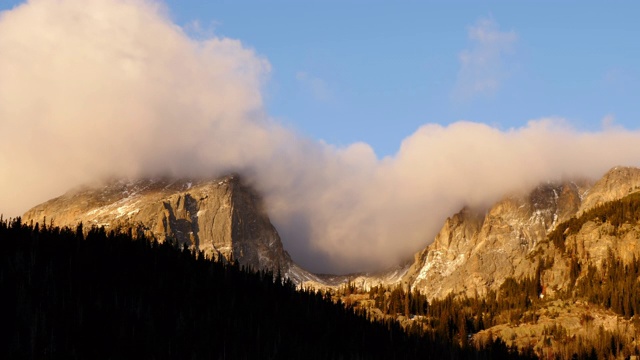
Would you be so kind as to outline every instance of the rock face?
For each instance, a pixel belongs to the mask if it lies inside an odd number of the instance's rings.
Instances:
[[[237,176],[228,176],[211,181],[177,181],[162,179],[144,180],[133,182],[113,181],[98,187],[88,187],[77,189],[35,207],[24,213],[23,222],[35,222],[74,227],[81,221],[85,229],[94,225],[124,231],[131,229],[134,236],[146,235],[160,241],[176,241],[181,245],[185,244],[204,252],[207,256],[235,259],[242,265],[258,269],[280,270],[298,283],[315,277],[294,264],[282,245],[280,238],[263,209],[260,197],[251,189],[243,185]]]
[[[443,297],[450,293],[465,293],[472,296],[476,293],[482,295],[489,289],[497,289],[506,277],[523,275],[535,270],[535,266],[526,258],[555,226],[560,221],[566,219],[578,209],[580,196],[580,187],[573,183],[568,184],[547,184],[539,186],[527,196],[514,196],[506,198],[496,204],[484,214],[479,210],[465,209],[448,219],[432,244],[416,256],[416,261],[408,276],[413,288],[417,288],[433,297]]]
[[[640,190],[640,169],[617,167],[608,172],[602,179],[592,185],[587,182],[577,182],[541,185],[525,196],[510,196],[497,203],[487,211],[464,209],[447,220],[433,243],[415,256],[415,261],[402,280],[432,298],[440,298],[450,294],[482,295],[490,289],[497,290],[504,280],[510,276],[518,278],[533,275],[541,258],[554,260],[554,265],[543,274],[549,295],[565,288],[569,279],[569,255],[556,249],[547,239],[547,235],[559,224],[605,202],[615,200]],[[628,225],[623,234],[607,231],[607,225],[587,222],[579,233],[571,236],[567,240],[568,251],[577,256],[582,263],[593,262],[599,264],[607,255],[609,250],[624,258],[640,255],[640,226]]]
[[[589,189],[579,209],[578,215],[590,209],[609,201],[619,199],[627,195],[640,190],[640,169],[631,167],[616,167],[608,172]]]

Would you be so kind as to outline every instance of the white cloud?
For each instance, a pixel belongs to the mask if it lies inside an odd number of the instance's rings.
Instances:
[[[313,98],[318,101],[328,101],[331,97],[331,93],[328,86],[324,80],[316,76],[314,76],[304,71],[300,71],[296,73],[296,78],[303,88],[310,93]]]
[[[157,171],[190,174],[201,172],[205,163],[212,173],[234,168],[251,148],[267,157],[274,137],[263,117],[261,86],[270,69],[269,63],[236,40],[214,37],[194,41],[169,20],[161,6],[151,1],[66,0],[62,1],[34,0],[3,14],[0,23],[0,152],[2,210],[13,214],[54,191],[60,192],[74,183],[87,181],[97,175],[135,176]],[[36,183],[26,191],[19,191],[25,178]]]
[[[310,265],[319,254],[325,256],[335,269],[358,270],[373,266],[390,265],[411,255],[431,242],[445,219],[466,205],[488,206],[507,193],[525,191],[543,181],[582,177],[597,178],[615,164],[640,165],[640,151],[635,144],[640,140],[640,132],[625,132],[580,133],[572,129],[561,118],[534,120],[522,128],[503,131],[484,124],[469,122],[458,122],[445,127],[433,124],[425,125],[403,141],[401,148],[394,157],[378,160],[366,144],[357,144],[344,150],[320,149],[312,144],[299,155],[284,159],[279,164],[288,169],[286,180],[270,179],[266,172],[259,181],[272,186],[266,189],[274,220],[285,239],[305,238],[310,240],[304,245],[313,251],[295,251],[296,258]],[[296,227],[302,218],[305,226]]]
[[[293,259],[317,271],[353,271],[388,266],[429,244],[446,218],[466,204],[489,204],[506,193],[536,185],[541,181],[577,175],[597,177],[613,165],[640,165],[640,133],[620,130],[584,134],[573,130],[558,119],[533,120],[526,127],[504,131],[473,122],[458,122],[448,126],[425,125],[404,140],[397,155],[379,160],[369,145],[360,142],[341,149],[294,134],[265,115],[261,87],[270,70],[269,63],[237,40],[216,37],[194,40],[169,20],[157,3],[140,0],[34,0],[0,16],[0,176],[0,213],[13,216],[76,185],[104,176],[144,176],[161,173],[183,176],[213,176],[236,170],[265,196],[268,211]],[[500,35],[480,27],[472,32],[479,41],[499,42]]]
[[[460,68],[454,90],[454,97],[463,100],[468,100],[479,95],[491,95],[498,91],[502,84],[509,77],[509,68],[505,56],[511,52],[518,38],[517,34],[513,31],[504,32],[499,30],[498,24],[491,18],[483,18],[468,29],[468,37],[471,43],[469,48],[464,50],[459,54]]]
[[[212,21],[206,24],[208,25],[203,25],[200,20],[197,19],[189,21],[184,27],[184,30],[191,38],[200,40],[204,40],[215,37],[215,30],[223,25],[220,21]]]

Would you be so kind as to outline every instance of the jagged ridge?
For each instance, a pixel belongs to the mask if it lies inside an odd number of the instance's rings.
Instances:
[[[242,183],[236,174],[208,181],[198,180],[147,179],[135,181],[111,181],[99,186],[78,188],[33,208],[24,214],[23,222],[46,222],[61,226],[73,227],[82,222],[86,228],[100,226],[121,231],[131,231],[134,236],[148,236],[161,242],[171,241],[194,248],[211,257],[237,260],[241,265],[259,269],[267,269],[275,272],[280,271],[298,283],[318,279],[294,263],[284,249],[279,236],[262,207],[262,200],[253,190]]]
[[[560,224],[608,201],[619,199],[640,189],[640,168],[615,167],[594,184],[586,181],[542,184],[527,195],[508,196],[485,212],[475,209],[464,209],[447,220],[432,244],[416,255],[414,263],[403,280],[433,298],[441,298],[450,293],[467,295],[484,294],[488,289],[497,290],[507,277],[521,278],[531,275],[535,269],[536,257],[545,256],[557,259],[555,271],[547,272],[548,295],[565,288],[568,271],[568,260],[547,242],[548,235]],[[585,263],[589,261],[601,261],[611,248],[617,253],[627,252],[626,258],[639,251],[637,247],[631,245],[633,235],[626,235],[626,240],[607,236],[599,225],[588,222],[582,230],[582,235],[574,235],[570,242],[582,247],[577,253]]]

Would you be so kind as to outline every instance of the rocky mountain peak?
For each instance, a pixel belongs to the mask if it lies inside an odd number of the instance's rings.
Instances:
[[[501,284],[503,279],[509,276],[529,274],[535,268],[527,257],[555,226],[558,222],[571,217],[580,206],[580,187],[573,183],[546,183],[537,187],[527,194],[507,196],[485,212],[466,208],[447,220],[432,244],[417,255],[415,263],[407,273],[406,280],[415,288],[432,297],[443,297],[450,293],[465,293],[472,296],[476,293],[481,295],[489,289],[497,289]]]
[[[414,262],[403,280],[433,298],[441,298],[450,293],[473,295],[477,293],[481,295],[490,289],[497,290],[507,276],[518,278],[532,275],[541,254],[548,258],[554,258],[557,266],[547,272],[545,280],[552,289],[561,289],[566,286],[569,268],[567,254],[551,245],[547,237],[558,225],[581,215],[585,212],[607,202],[617,200],[640,190],[640,169],[627,167],[615,167],[595,183],[586,180],[560,183],[543,183],[526,194],[507,196],[486,211],[464,209],[447,220],[432,244],[416,255]],[[611,250],[623,258],[630,258],[633,254],[640,253],[635,225],[628,224],[613,234],[610,224],[587,220],[579,233],[568,237],[566,247],[582,263],[593,262],[597,264],[603,260]]]
[[[212,257],[238,260],[241,265],[259,269],[279,270],[300,282],[312,276],[294,264],[283,247],[279,236],[266,214],[261,197],[252,189],[244,184],[236,174],[211,180],[173,179],[164,178],[144,179],[134,181],[114,180],[94,186],[84,186],[32,208],[23,215],[23,222],[36,222],[73,227],[82,222],[86,230],[92,226],[103,226],[108,229],[124,231],[130,229],[135,236],[148,236],[161,242],[172,241],[192,247]]]
[[[640,190],[640,168],[617,166],[608,171],[604,176],[593,185],[584,196],[581,207],[578,212],[579,215],[590,209],[609,201],[619,199],[629,194]]]

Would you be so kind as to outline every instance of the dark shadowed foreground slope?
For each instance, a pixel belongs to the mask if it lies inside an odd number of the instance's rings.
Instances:
[[[18,221],[0,221],[0,288],[4,303],[1,312],[3,334],[0,338],[0,358],[166,359],[321,359],[502,358],[509,356],[507,349],[502,342],[489,342],[483,351],[460,347],[433,336],[410,335],[394,322],[373,322],[340,303],[334,303],[326,294],[307,291],[296,291],[291,281],[282,281],[269,272],[247,272],[235,265],[209,260],[185,248],[181,250],[168,242],[160,244],[142,239],[132,241],[128,234],[107,233],[102,229],[94,228],[85,236],[81,228],[75,230],[25,226]]]

